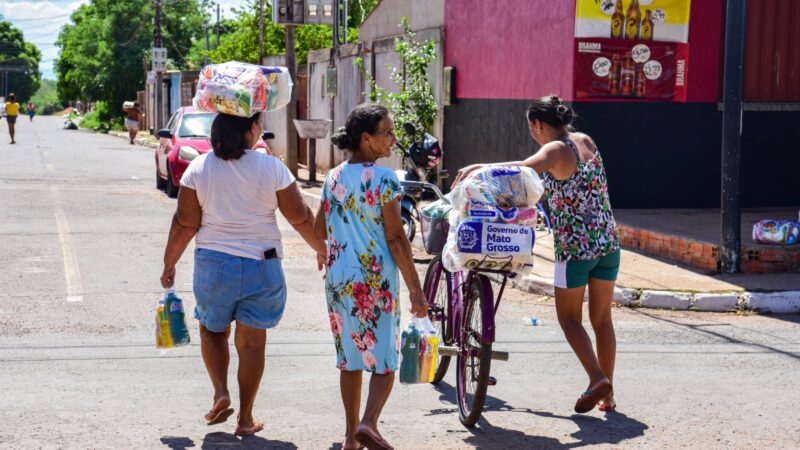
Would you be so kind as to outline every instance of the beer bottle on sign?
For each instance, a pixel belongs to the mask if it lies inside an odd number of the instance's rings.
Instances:
[[[641,12],[638,0],[632,0],[627,12],[625,31],[625,39],[638,39],[640,30],[641,20]]]
[[[622,0],[616,0],[615,9],[612,15],[611,22],[611,38],[623,38],[623,33],[625,18],[623,11],[623,7]]]
[[[644,98],[646,95],[646,79],[644,71],[644,64],[637,64],[636,74],[635,95],[638,98]]]
[[[620,58],[619,54],[615,53],[612,57],[612,62],[611,67],[609,73],[609,94],[612,96],[618,96],[620,93],[620,77],[621,65]]]
[[[646,10],[644,20],[642,21],[640,37],[643,40],[653,40],[654,26],[652,18],[652,13],[650,10]]]
[[[621,86],[620,90],[622,96],[633,96],[635,72],[634,62],[632,57],[631,52],[626,52],[624,64],[621,71]]]

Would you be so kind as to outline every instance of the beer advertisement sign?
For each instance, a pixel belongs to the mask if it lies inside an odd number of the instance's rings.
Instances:
[[[668,101],[685,102],[688,53],[688,44],[659,42],[631,41],[615,39],[576,39],[575,76],[575,99],[602,99]]]
[[[576,0],[576,38],[600,38],[688,43],[691,0]]]

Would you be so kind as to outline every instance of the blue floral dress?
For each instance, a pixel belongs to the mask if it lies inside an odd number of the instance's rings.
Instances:
[[[398,293],[398,269],[387,244],[382,214],[383,205],[399,196],[402,192],[398,180],[393,170],[368,163],[358,164],[345,162],[329,172],[324,183],[322,198],[328,236],[327,244],[328,252],[326,279],[327,307],[337,353],[337,368],[349,371],[364,370],[385,375],[398,369],[400,343],[400,317]]]

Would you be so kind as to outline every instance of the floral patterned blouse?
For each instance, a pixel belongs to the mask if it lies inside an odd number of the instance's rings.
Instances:
[[[399,196],[402,190],[393,170],[368,163],[358,164],[345,162],[329,172],[324,183],[322,198],[328,236],[327,244],[328,254],[326,277],[326,290],[327,308],[337,354],[337,367],[342,370],[363,370],[384,374],[397,371],[400,345],[400,314],[398,296],[398,270],[387,243],[382,214],[383,205]]]
[[[568,137],[564,141],[577,157],[577,171],[567,180],[556,180],[547,172],[543,175],[553,230],[555,257],[557,261],[582,260],[597,259],[614,252],[620,248],[615,220],[612,213],[607,187],[607,179],[601,155],[598,150],[590,161],[582,162],[574,143]]]

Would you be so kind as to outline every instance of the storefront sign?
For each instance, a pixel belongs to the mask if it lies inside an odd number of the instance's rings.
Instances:
[[[575,68],[575,99],[610,99],[671,101],[686,102],[686,73],[688,54],[688,44],[633,41],[614,39],[576,39]]]
[[[576,38],[606,38],[617,39],[688,43],[688,37],[691,0],[577,0],[576,15]]]

